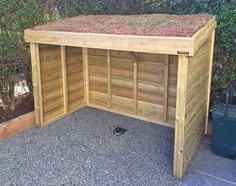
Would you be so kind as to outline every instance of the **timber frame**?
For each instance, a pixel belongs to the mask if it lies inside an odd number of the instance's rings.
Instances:
[[[214,36],[216,25],[215,16],[209,22],[191,37],[165,37],[101,34],[48,31],[25,30],[25,40],[30,43],[35,106],[36,124],[41,127],[53,122],[85,106],[89,106],[163,125],[175,128],[174,166],[173,171],[174,175],[178,178],[182,178],[198,147],[207,128],[210,94],[210,88],[212,68],[214,41]],[[149,89],[148,85],[139,83],[140,74],[140,70],[143,66],[142,60],[145,53],[156,55],[157,53],[157,58],[161,58],[163,64],[158,64],[162,70],[163,74],[163,83],[160,87],[162,91],[161,95],[163,100],[160,107],[155,107],[155,104],[147,104],[140,100],[139,90],[144,88]],[[132,97],[132,102],[129,103],[129,99],[118,100],[117,95],[114,94],[113,89],[114,83],[121,84],[118,80],[114,79],[113,61],[119,61],[122,55],[127,55],[127,59],[122,59],[130,63],[129,68],[132,70],[131,77],[127,71],[131,85],[124,84],[130,92],[128,96]],[[139,111],[140,104],[145,109],[152,109],[161,113],[160,117],[145,115],[146,111]],[[175,90],[171,89],[171,78],[173,71],[176,71],[176,85]],[[52,79],[49,68],[61,69],[56,72],[58,79]],[[125,105],[132,105],[130,112],[124,109],[119,109],[118,104]],[[92,64],[95,58],[102,61],[103,67]],[[49,112],[52,107],[54,108],[55,104],[62,107],[55,113]],[[58,102],[53,105],[47,105],[56,94]],[[103,89],[104,93],[96,94],[91,89],[92,86],[95,89]],[[100,72],[105,74],[106,78],[99,76],[93,76],[92,72]],[[100,81],[104,84],[99,87],[92,82],[95,81]],[[95,98],[103,101],[102,105],[93,101]],[[173,99],[169,98],[171,93],[175,94],[174,102],[170,103]],[[55,60],[55,63],[47,65],[47,61]],[[52,92],[53,88],[49,86],[53,86],[58,91]],[[48,79],[52,80],[50,84],[46,84]],[[59,82],[61,87],[57,86],[54,82]],[[174,103],[173,108],[169,105]],[[74,100],[79,101],[77,105]],[[174,65],[175,61],[178,67]],[[77,85],[76,82],[82,82]],[[78,60],[78,64],[74,61]]]

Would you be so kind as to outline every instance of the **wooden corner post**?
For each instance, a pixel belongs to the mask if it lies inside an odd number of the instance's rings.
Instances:
[[[31,60],[32,70],[32,78],[33,86],[34,100],[36,120],[36,125],[38,126],[42,126],[43,124],[43,111],[42,96],[41,79],[40,68],[39,49],[39,44],[34,43],[30,43]]]
[[[89,102],[89,68],[88,59],[89,61],[88,56],[88,48],[82,48],[82,52],[83,64],[84,84],[84,98],[85,104],[88,104]]]
[[[208,85],[207,100],[206,116],[205,129],[205,134],[209,133],[208,132],[208,121],[209,113],[210,97],[211,86],[212,72],[213,58],[214,48],[215,32],[215,31],[214,29],[211,35],[211,39],[210,43],[211,41],[210,56],[209,66],[208,79]]]
[[[63,99],[64,109],[64,113],[65,115],[68,111],[68,97],[67,82],[67,72],[66,57],[66,48],[65,46],[61,46],[61,54],[62,70],[62,76],[63,92]]]
[[[178,62],[178,73],[177,86],[176,107],[176,112],[175,133],[175,137],[174,158],[174,176],[178,178],[182,178],[184,173],[183,167],[184,159],[183,151],[184,143],[184,133],[185,123],[186,103],[186,94],[187,82],[188,62],[188,57],[183,55],[179,55]]]

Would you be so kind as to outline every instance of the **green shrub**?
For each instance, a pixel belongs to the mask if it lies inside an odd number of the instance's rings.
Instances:
[[[28,85],[31,85],[31,79],[29,57],[28,52],[29,54],[28,46],[24,43],[23,31],[24,29],[46,21],[56,20],[60,18],[76,16],[82,14],[138,14],[149,13],[187,14],[206,13],[210,13],[216,15],[218,25],[216,31],[214,56],[212,88],[213,92],[212,97],[216,101],[220,95],[225,92],[227,85],[229,81],[236,82],[236,64],[235,60],[236,56],[236,4],[236,0],[86,0],[28,0],[0,0],[0,31],[1,35],[0,40],[0,64],[12,61],[25,65],[20,65],[16,70],[22,69],[28,78]]]
[[[0,59],[0,98],[6,109],[14,109],[14,87],[16,83],[16,77],[17,73],[25,73],[25,78],[29,81],[27,82],[30,88],[31,86],[31,74],[28,47],[24,40],[24,29],[32,26],[42,22],[42,15],[38,6],[33,0],[10,0],[12,1],[5,0],[1,0],[0,3]]]

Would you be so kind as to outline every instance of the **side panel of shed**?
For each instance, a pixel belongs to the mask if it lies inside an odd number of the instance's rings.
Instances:
[[[41,76],[42,95],[43,113],[43,124],[47,123],[56,118],[64,113],[63,96],[62,72],[62,67],[61,50],[60,46],[48,45],[39,45],[39,53]]]
[[[59,119],[83,106],[84,102],[84,90],[83,73],[82,48],[59,46],[54,45],[38,44],[31,44],[31,49],[33,76],[34,87],[35,91],[34,95],[36,102],[36,112],[37,124],[40,126],[44,126],[58,119]]]
[[[179,56],[179,64],[177,92],[176,119],[175,148],[174,171],[174,175],[179,178],[183,178],[182,177],[192,159],[200,144],[204,135],[205,124],[208,110],[208,95],[208,91],[210,84],[208,83],[211,76],[210,72],[211,66],[211,48],[213,47],[212,42],[212,37],[209,37],[203,44],[193,57]]]

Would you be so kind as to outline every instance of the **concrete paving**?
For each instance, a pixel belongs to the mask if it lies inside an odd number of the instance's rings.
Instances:
[[[234,160],[230,160],[219,157],[212,154],[209,148],[209,142],[204,142],[201,147],[194,160],[184,181],[177,180],[172,176],[173,156],[174,129],[153,124],[139,120],[95,109],[91,108],[84,108],[49,126],[41,129],[34,128],[0,143],[0,185],[89,185],[151,185],[214,185],[231,185],[235,184],[236,172],[236,165]],[[113,135],[113,129],[118,126],[128,130],[120,136]]]
[[[221,157],[213,154],[211,150],[211,138],[207,137],[208,138],[205,138],[190,167],[187,175],[183,183],[183,185],[198,186],[213,186],[211,185],[218,186],[231,186],[236,185],[236,160],[233,160]]]

